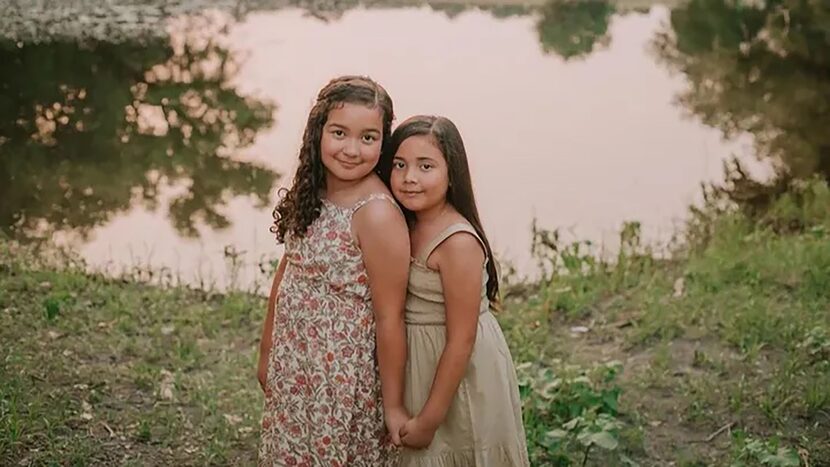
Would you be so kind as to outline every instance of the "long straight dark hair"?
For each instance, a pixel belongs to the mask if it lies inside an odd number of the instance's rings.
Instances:
[[[430,136],[447,161],[449,185],[446,197],[448,202],[470,223],[482,241],[486,250],[488,279],[487,284],[487,296],[494,305],[499,303],[499,285],[497,268],[490,244],[483,229],[473,191],[466,150],[460,132],[452,121],[445,117],[420,115],[409,118],[398,126],[392,134],[390,144],[384,149],[378,166],[380,175],[385,184],[391,189],[390,183],[393,159],[403,141],[414,136]],[[410,222],[414,220],[414,214],[402,207],[407,218]]]

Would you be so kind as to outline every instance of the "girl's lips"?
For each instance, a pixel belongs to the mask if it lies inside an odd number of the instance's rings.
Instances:
[[[338,162],[344,167],[348,169],[351,169],[356,167],[361,164],[357,163],[353,163],[340,160]]]

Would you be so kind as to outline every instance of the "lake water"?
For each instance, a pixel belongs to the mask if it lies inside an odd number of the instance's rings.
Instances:
[[[168,24],[169,36],[138,43],[6,41],[2,51],[16,71],[4,65],[5,96],[17,93],[9,109],[23,114],[0,140],[3,157],[17,161],[6,165],[2,226],[9,235],[27,238],[52,236],[56,243],[74,246],[93,268],[115,273],[135,267],[163,268],[185,282],[205,286],[248,286],[263,280],[262,263],[281,254],[269,231],[277,188],[292,176],[305,119],[317,89],[339,74],[367,74],[382,83],[394,98],[398,122],[415,113],[443,114],[455,121],[465,138],[482,218],[495,250],[525,274],[534,271],[530,253],[532,219],[545,228],[561,228],[570,237],[613,243],[624,220],[640,220],[647,240],[667,239],[700,195],[700,182],[720,179],[723,159],[752,153],[752,140],[746,136],[724,140],[720,129],[705,124],[676,99],[689,87],[685,74],[675,73],[659,56],[654,44],[660,32],[671,31],[669,7],[658,5],[639,10],[595,12],[590,28],[574,32],[557,23],[573,17],[557,17],[540,33],[544,10],[410,7],[355,8],[317,17],[300,8],[267,9],[234,16],[219,12],[173,18]]]

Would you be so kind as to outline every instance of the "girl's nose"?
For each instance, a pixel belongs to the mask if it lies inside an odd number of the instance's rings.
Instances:
[[[357,157],[360,153],[359,146],[359,142],[354,139],[350,139],[344,143],[343,153],[351,157]]]

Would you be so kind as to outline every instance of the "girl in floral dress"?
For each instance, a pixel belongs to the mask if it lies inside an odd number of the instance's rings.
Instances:
[[[263,466],[381,466],[394,464],[400,429],[409,417],[403,406],[403,382],[406,354],[406,342],[403,312],[409,267],[409,243],[405,219],[378,174],[381,150],[390,138],[393,104],[385,90],[369,78],[347,76],[334,79],[319,92],[306,125],[295,178],[275,209],[273,232],[285,245],[285,253],[273,281],[260,348],[258,377],[265,394],[259,464]]]

